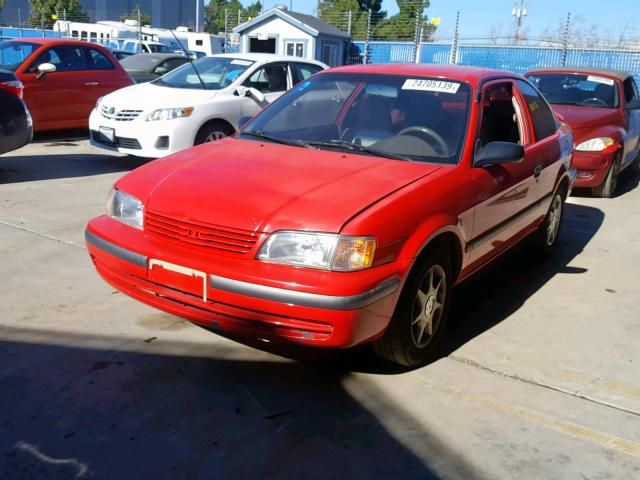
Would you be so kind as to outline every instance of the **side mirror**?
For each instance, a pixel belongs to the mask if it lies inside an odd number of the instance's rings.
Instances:
[[[491,142],[480,148],[476,152],[474,160],[474,167],[487,167],[492,165],[508,163],[516,163],[522,160],[524,156],[524,150],[523,146],[516,143],[508,142]]]
[[[251,116],[245,116],[241,117],[238,124],[239,128],[241,128],[249,122],[253,117]]]
[[[565,121],[565,117],[561,114],[557,112],[555,112],[555,116],[558,121],[562,123],[566,122]]]
[[[168,73],[168,68],[165,66],[159,66],[154,69],[154,73],[158,75],[163,75],[167,73]]]
[[[38,66],[38,72],[37,78],[40,79],[47,75],[47,74],[55,72],[58,68],[56,66],[50,63],[43,63]]]
[[[627,103],[626,106],[628,110],[636,110],[640,109],[640,100],[636,99],[633,99],[633,100]]]

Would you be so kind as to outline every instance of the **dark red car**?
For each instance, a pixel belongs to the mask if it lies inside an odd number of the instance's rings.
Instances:
[[[30,142],[33,136],[32,119],[29,111],[23,100],[23,85],[13,73],[5,70],[0,70],[0,154],[2,154],[18,149]]]
[[[572,164],[577,170],[576,187],[591,188],[594,195],[609,198],[614,195],[619,173],[629,166],[640,167],[640,97],[636,83],[630,73],[615,70],[567,67],[553,67],[530,72],[525,75],[544,95],[552,105],[554,110],[572,127],[576,145]]]
[[[118,180],[108,199],[107,214],[90,221],[86,231],[87,246],[98,272],[114,287],[139,300],[215,331],[319,347],[347,347],[371,341],[382,357],[406,365],[416,365],[431,357],[444,331],[452,287],[529,235],[540,249],[547,252],[555,245],[566,196],[570,193],[576,173],[569,168],[573,142],[569,127],[559,125],[545,99],[524,77],[504,72],[470,68],[413,64],[354,66],[331,69],[304,81],[260,113],[233,138],[187,150],[146,165]]]
[[[118,62],[106,48],[95,44],[80,41],[57,39],[29,38],[5,41],[0,43],[0,69],[12,71],[24,85],[24,98],[33,116],[34,130],[38,131],[77,128],[87,128],[89,116],[99,97],[134,83]]]

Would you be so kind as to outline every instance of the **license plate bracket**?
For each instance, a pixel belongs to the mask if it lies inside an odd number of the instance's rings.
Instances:
[[[110,127],[101,127],[103,126],[99,127],[99,133],[109,141],[109,142],[114,143],[115,141],[115,129]]]
[[[149,279],[158,283],[196,295],[200,296],[205,304],[208,300],[207,292],[208,288],[208,275],[204,272],[197,270],[156,259],[149,259],[148,272]]]

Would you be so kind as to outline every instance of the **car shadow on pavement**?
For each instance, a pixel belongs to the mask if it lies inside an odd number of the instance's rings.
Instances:
[[[604,220],[604,213],[596,208],[567,202],[561,231],[556,248],[550,257],[546,258],[532,253],[530,246],[525,241],[500,258],[494,263],[459,285],[454,292],[452,304],[450,332],[441,352],[441,356],[447,356],[471,340],[503,321],[520,308],[526,301],[555,276],[559,274],[574,275],[585,273],[587,269],[577,264],[570,265],[584,249],[600,228]]]
[[[149,161],[140,158],[84,153],[72,153],[68,154],[34,155],[26,155],[0,156],[0,184],[27,182],[32,181],[67,178],[82,177],[129,171],[144,164]],[[68,142],[69,146],[74,143]]]
[[[156,479],[255,478],[379,478],[428,479],[441,477],[477,479],[483,476],[464,460],[464,452],[454,451],[433,432],[374,384],[345,372],[308,369],[304,364],[271,357],[255,351],[251,357],[243,347],[221,344],[207,351],[206,345],[164,340],[147,343],[141,340],[41,330],[3,328],[0,349],[0,478],[152,478]],[[403,433],[397,438],[391,431]]]

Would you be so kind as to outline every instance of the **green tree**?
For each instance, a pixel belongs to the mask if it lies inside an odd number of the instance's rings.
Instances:
[[[126,13],[121,16],[119,20],[123,22],[126,20],[138,20],[138,11],[141,10],[140,5],[136,5],[130,13]],[[140,16],[140,23],[143,25],[152,25],[152,18],[150,14],[141,11]]]
[[[350,27],[351,34],[354,39],[366,39],[368,19],[367,8],[371,7],[374,14],[372,17],[372,26],[386,15],[386,12],[380,12],[381,1],[377,0],[366,0],[370,3],[368,4],[361,0],[322,0],[319,6],[319,17],[327,23],[344,32],[348,32]],[[351,12],[351,23],[349,26],[349,12]]]
[[[81,22],[89,22],[89,17],[82,9],[79,0],[30,0],[31,6],[31,14],[29,18],[30,25],[36,28],[51,29],[55,21],[54,17],[58,14],[61,20],[65,11],[67,20]]]
[[[412,0],[396,0],[400,11],[394,16],[380,22],[376,26],[373,34],[376,39],[395,40],[411,40],[415,37],[416,21],[416,15],[419,15],[418,24],[423,28],[426,33],[427,38],[431,37],[435,31],[435,27],[429,24],[427,16],[424,14],[424,10],[429,7],[429,0],[420,1]]]
[[[243,7],[239,0],[211,0],[205,9],[205,27],[206,31],[216,34],[225,31],[225,12],[228,19],[227,29],[230,31],[239,24],[238,20],[239,18],[241,23],[260,14],[262,9],[262,5],[259,0],[248,6],[247,8]]]

